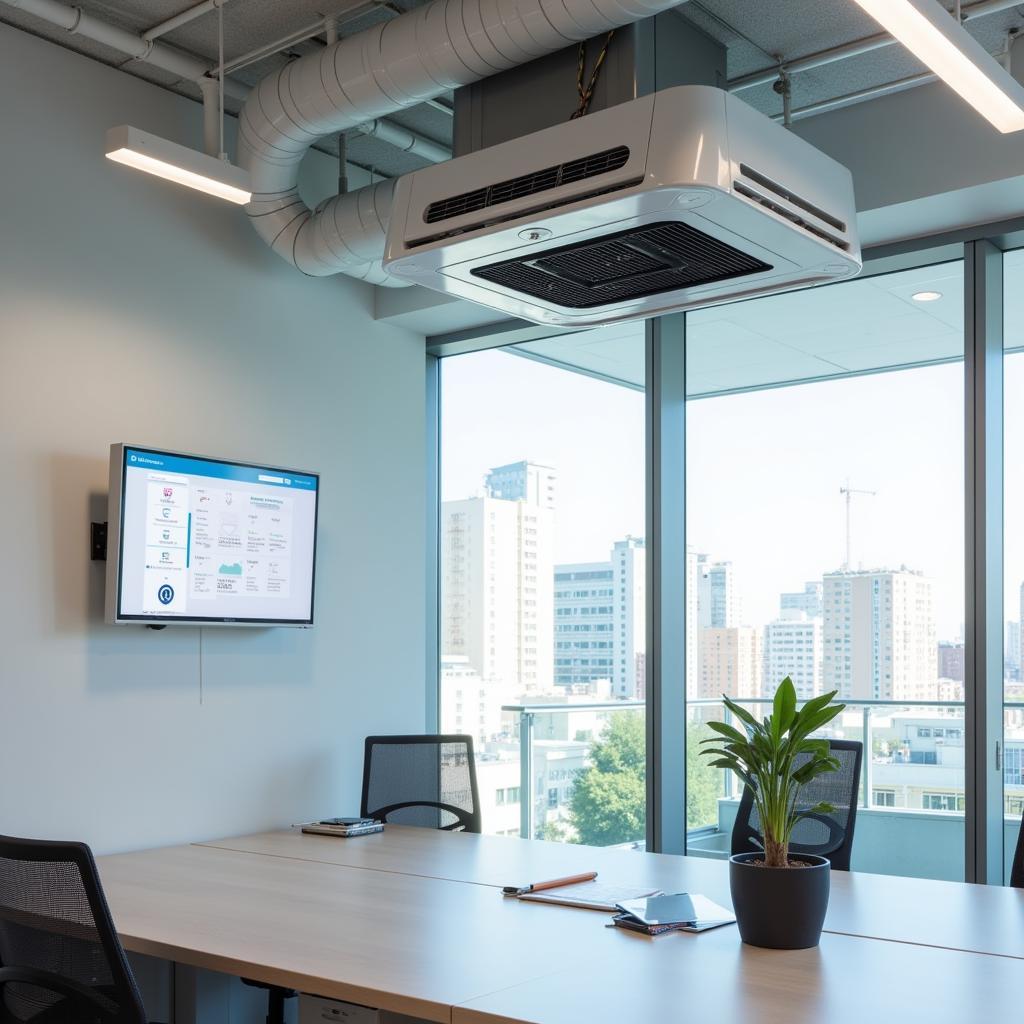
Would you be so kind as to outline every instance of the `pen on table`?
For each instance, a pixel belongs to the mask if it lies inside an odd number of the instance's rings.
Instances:
[[[505,886],[502,891],[504,895],[517,896],[529,893],[595,880],[598,873],[594,871],[547,881],[530,884],[526,886]]]

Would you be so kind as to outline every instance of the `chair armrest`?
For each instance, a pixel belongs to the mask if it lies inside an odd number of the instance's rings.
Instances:
[[[1,967],[0,972],[0,989],[9,984],[21,984],[36,987],[60,996],[79,1011],[98,1017],[102,1020],[116,1022],[118,1007],[116,1003],[87,986],[67,977],[51,972],[34,968],[20,967]],[[62,1006],[62,1010],[66,1013],[68,1006]]]

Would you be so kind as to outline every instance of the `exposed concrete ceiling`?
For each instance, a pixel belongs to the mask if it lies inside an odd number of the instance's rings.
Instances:
[[[773,66],[779,59],[790,60],[876,34],[880,29],[850,0],[691,0],[685,5],[688,18],[728,47],[728,76],[733,79]],[[226,56],[228,61],[282,37],[327,15],[354,9],[357,0],[228,0],[223,8]],[[924,67],[899,46],[891,46],[792,76],[792,105],[797,108],[920,73]],[[127,62],[121,54],[51,26],[30,15],[0,4],[0,20],[197,99],[197,87],[137,61]],[[196,0],[79,0],[82,10],[139,33],[193,5]],[[348,144],[351,161],[394,177],[423,165],[423,161],[375,139],[353,134]],[[217,12],[211,12],[166,34],[163,41],[215,63],[217,58]],[[1024,3],[1010,10],[970,20],[966,27],[992,54],[1005,50],[1008,29],[1024,26]],[[395,115],[391,119],[442,143],[451,142],[451,118],[425,105]],[[251,84],[296,55],[312,52],[325,45],[322,34],[261,60],[236,73],[239,80]],[[349,35],[417,5],[420,0],[388,0],[355,16],[344,16],[338,32]],[[778,114],[782,101],[769,84],[741,91],[742,98],[763,113]],[[336,152],[333,140],[326,140],[319,148]],[[228,110],[237,109],[238,102],[228,100]]]

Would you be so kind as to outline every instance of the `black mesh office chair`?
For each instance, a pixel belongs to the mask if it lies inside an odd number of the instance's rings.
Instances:
[[[1019,832],[1015,851],[1011,868],[1010,879],[1010,885],[1013,887],[1024,888],[1024,820],[1022,820],[1021,828]]]
[[[0,836],[0,1020],[5,1024],[145,1024],[144,1009],[134,978],[115,930],[90,848],[83,843],[39,841]]]
[[[790,845],[790,853],[816,855],[827,858],[834,869],[849,870],[852,851],[862,763],[862,743],[854,741],[832,740],[830,746],[832,755],[838,759],[841,767],[838,771],[821,775],[800,788],[797,799],[798,806],[809,807],[825,801],[836,809],[831,815],[812,814],[795,825]],[[758,817],[751,790],[745,786],[732,833],[731,854],[746,853],[762,847]],[[803,755],[796,761],[797,767],[808,758]]]
[[[464,735],[414,735],[410,736],[372,736],[366,738],[361,809],[361,815],[392,823],[453,831],[481,833],[481,819],[472,738]]]

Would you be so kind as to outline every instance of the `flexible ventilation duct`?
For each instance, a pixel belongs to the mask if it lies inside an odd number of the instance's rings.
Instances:
[[[680,0],[433,0],[421,7],[295,61],[261,81],[248,97],[239,119],[238,162],[250,171],[253,193],[247,212],[260,235],[276,252],[308,275],[323,276],[344,272],[376,283],[401,284],[386,277],[380,267],[394,184],[389,181],[335,197],[311,211],[299,197],[296,187],[299,165],[307,150],[318,140],[423,101],[677,5]]]

